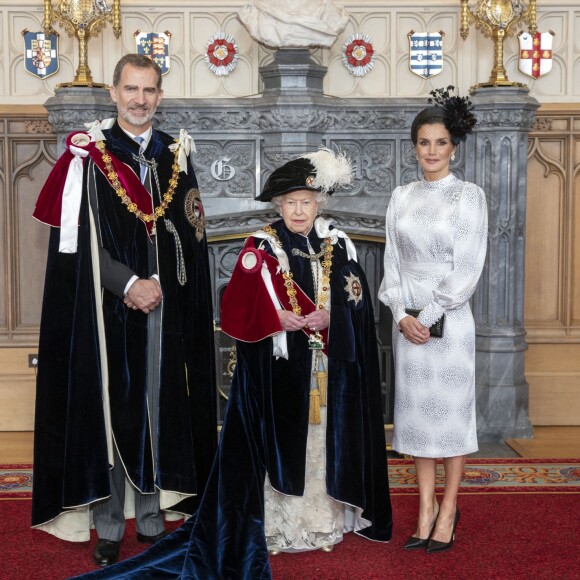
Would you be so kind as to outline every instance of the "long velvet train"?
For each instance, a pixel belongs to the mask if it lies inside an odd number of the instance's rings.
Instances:
[[[304,489],[305,455],[307,440],[309,391],[312,352],[308,346],[308,338],[303,332],[288,332],[287,336],[289,359],[274,357],[272,338],[251,342],[237,341],[237,361],[219,445],[205,493],[196,514],[178,530],[139,556],[82,578],[105,578],[264,579],[271,578],[264,528],[264,483],[266,471],[274,488],[284,494],[302,495]],[[328,495],[345,504],[360,508],[360,520],[370,525],[356,530],[360,535],[376,541],[389,542],[392,531],[392,515],[389,493],[376,337],[372,304],[363,271],[357,262],[348,259],[347,252],[337,244],[334,251],[331,281],[331,326],[329,330],[326,459],[326,483]],[[296,256],[289,256],[295,280],[312,299],[313,291],[309,263]],[[289,232],[281,221],[274,225],[284,247],[308,251],[306,238]],[[308,239],[315,251],[319,251],[322,242],[313,231]],[[237,308],[244,308],[239,299],[230,301]],[[359,283],[354,293],[352,281]],[[222,308],[222,319],[229,314]]]

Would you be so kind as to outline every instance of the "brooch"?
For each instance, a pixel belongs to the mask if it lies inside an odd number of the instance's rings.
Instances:
[[[192,188],[186,194],[184,207],[186,219],[196,230],[196,238],[199,242],[203,237],[207,223],[198,188]]]
[[[348,276],[344,276],[347,283],[344,287],[348,295],[348,301],[354,301],[356,307],[362,299],[362,285],[360,279],[352,273]]]

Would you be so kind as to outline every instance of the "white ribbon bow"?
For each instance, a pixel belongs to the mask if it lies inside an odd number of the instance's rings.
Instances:
[[[356,250],[354,244],[346,233],[336,228],[330,229],[329,227],[332,221],[328,221],[321,217],[317,217],[314,223],[315,230],[319,238],[328,238],[330,236],[333,244],[337,242],[338,238],[342,238],[345,242],[348,258],[358,262]]]
[[[100,121],[96,120],[91,123],[85,123],[85,127],[87,128],[87,132],[91,137],[91,141],[102,141],[106,140],[103,133],[102,134],[101,129],[108,129],[112,127],[115,121],[115,118],[110,118]]]
[[[179,147],[178,162],[181,171],[185,172],[187,175],[187,160],[192,150],[196,154],[196,148],[193,139],[185,129],[181,129],[178,141],[168,146],[173,153]]]
[[[78,229],[78,221],[82,195],[83,167],[83,159],[88,156],[88,150],[84,149],[89,143],[91,139],[86,133],[78,133],[71,138],[71,143],[68,149],[74,156],[69,165],[62,196],[61,219],[61,225],[59,247],[59,253],[76,253],[77,249]]]

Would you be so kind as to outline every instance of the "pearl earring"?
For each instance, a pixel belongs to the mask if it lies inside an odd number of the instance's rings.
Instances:
[[[452,153],[450,157],[450,158],[452,162],[455,161],[456,157],[455,153]]]
[[[418,154],[415,154],[415,159],[418,160],[419,158]]]

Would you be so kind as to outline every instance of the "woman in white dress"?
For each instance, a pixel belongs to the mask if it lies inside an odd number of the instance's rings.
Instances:
[[[476,185],[460,180],[450,172],[450,162],[455,159],[457,145],[472,131],[475,121],[468,98],[453,96],[449,88],[432,92],[434,105],[421,111],[413,122],[410,134],[424,179],[396,188],[393,192],[386,218],[385,276],[379,292],[379,299],[391,308],[393,315],[393,342],[395,365],[395,402],[393,448],[400,453],[414,457],[418,481],[420,501],[417,528],[405,545],[405,549],[426,548],[429,554],[451,548],[460,512],[456,503],[466,455],[477,451],[475,396],[475,326],[469,303],[483,269],[487,245],[487,213],[485,193]],[[445,471],[445,492],[440,506],[435,493],[436,458],[443,458]],[[433,336],[433,331],[443,316],[443,337]],[[420,310],[418,316],[407,314],[406,309]]]

